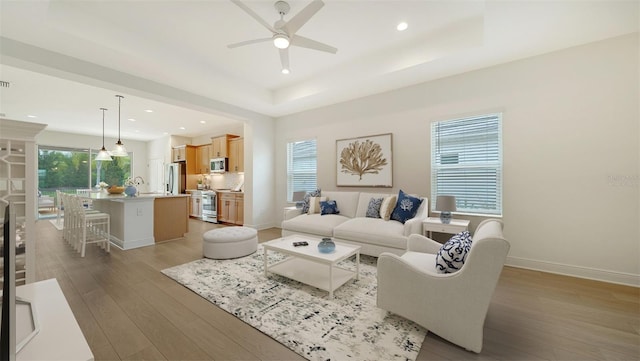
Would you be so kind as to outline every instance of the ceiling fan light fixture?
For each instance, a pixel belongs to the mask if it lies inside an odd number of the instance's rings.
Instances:
[[[277,34],[273,36],[273,42],[275,47],[279,49],[285,49],[289,47],[290,43],[289,38],[287,35],[283,34]]]

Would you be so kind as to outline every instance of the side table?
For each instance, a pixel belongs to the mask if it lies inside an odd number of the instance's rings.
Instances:
[[[428,217],[422,222],[423,226],[423,235],[430,238],[432,237],[432,232],[436,232],[452,234],[456,234],[468,230],[470,220],[452,219],[449,224],[445,224],[441,222],[440,218],[432,217]]]

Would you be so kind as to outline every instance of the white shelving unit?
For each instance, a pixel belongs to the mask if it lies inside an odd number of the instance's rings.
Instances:
[[[0,206],[4,207],[11,201],[16,211],[16,245],[24,248],[25,252],[16,257],[16,284],[20,285],[35,282],[35,222],[37,215],[37,165],[35,136],[47,126],[42,124],[0,119]]]

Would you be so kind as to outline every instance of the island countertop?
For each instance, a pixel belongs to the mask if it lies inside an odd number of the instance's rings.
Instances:
[[[88,196],[84,196],[84,198],[95,200],[103,200],[126,201],[132,201],[153,198],[164,198],[185,197],[189,197],[189,194],[176,194],[154,193],[141,193],[135,196],[128,196],[124,193],[120,194],[113,194],[98,192],[93,192]]]

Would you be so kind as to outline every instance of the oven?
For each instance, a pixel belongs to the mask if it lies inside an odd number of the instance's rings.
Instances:
[[[217,197],[215,191],[203,191],[202,194],[202,220],[213,223],[217,223]]]

